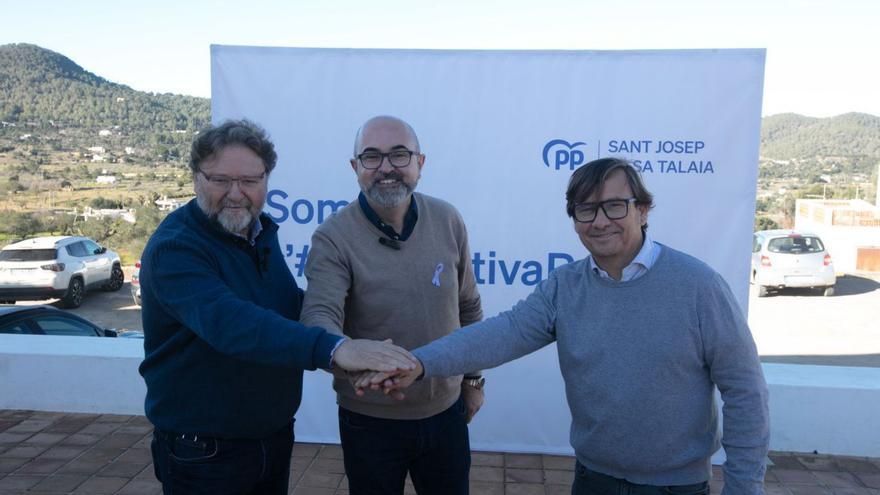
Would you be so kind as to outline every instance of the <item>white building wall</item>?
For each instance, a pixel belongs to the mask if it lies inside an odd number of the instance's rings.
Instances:
[[[856,209],[863,211],[873,209],[873,205],[863,201],[845,201],[797,200],[794,230],[802,232],[808,232],[816,234],[821,238],[831,256],[836,272],[841,273],[851,273],[856,271],[857,253],[859,247],[880,247],[880,226],[850,226],[832,225],[832,220],[834,208],[849,209]],[[875,217],[880,217],[880,213],[875,213]]]

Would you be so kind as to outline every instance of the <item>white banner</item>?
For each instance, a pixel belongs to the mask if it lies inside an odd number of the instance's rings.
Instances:
[[[427,159],[418,190],[449,201],[459,209],[469,229],[473,262],[487,317],[509,308],[558,266],[586,255],[565,212],[564,193],[571,171],[593,158],[614,156],[630,158],[640,168],[657,205],[648,216],[653,239],[703,259],[725,277],[745,312],[754,210],[765,50],[567,51],[464,51],[311,49],[212,46],[212,115],[215,123],[244,116],[266,127],[275,143],[280,162],[271,179],[266,212],[281,225],[281,243],[297,281],[305,287],[303,269],[313,229],[342,205],[355,199],[359,190],[349,163],[356,131],[369,116],[397,115],[413,125]],[[571,453],[568,440],[569,415],[553,346],[487,373],[486,404],[471,426],[472,444],[475,449]],[[327,375],[308,372],[302,406],[297,416],[298,440],[332,442],[338,439],[334,398]]]

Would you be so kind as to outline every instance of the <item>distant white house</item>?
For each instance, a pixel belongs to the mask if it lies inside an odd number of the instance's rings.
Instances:
[[[93,146],[86,149],[90,152],[100,154],[104,154],[106,153],[106,149],[104,147],[100,146]]]
[[[133,147],[128,146],[124,148],[126,155],[130,155],[135,153],[136,151],[137,150]]]
[[[24,134],[19,137],[20,140],[26,140],[30,139],[32,135],[30,134]]]
[[[80,217],[85,220],[106,218],[121,219],[129,223],[136,223],[135,210],[131,209],[96,209],[86,206],[81,214],[75,209],[71,214],[78,218]]]
[[[115,176],[109,175],[100,175],[96,178],[96,182],[100,184],[115,184],[117,180]]]
[[[103,129],[98,132],[99,136],[104,137],[112,136],[113,132],[107,129]]]
[[[159,207],[160,211],[172,211],[182,206],[185,202],[179,199],[168,199],[167,196],[163,196],[162,198],[155,201],[155,204]]]

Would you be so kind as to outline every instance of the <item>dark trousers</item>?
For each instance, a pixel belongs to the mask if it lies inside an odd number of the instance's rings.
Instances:
[[[576,461],[575,470],[575,478],[572,488],[572,495],[665,495],[669,494],[690,495],[709,495],[708,481],[690,485],[660,486],[636,484],[590,470]]]
[[[351,495],[399,495],[403,493],[406,475],[408,471],[418,495],[467,495],[470,463],[470,450],[465,407],[461,398],[445,411],[434,416],[420,420],[395,420],[370,417],[339,408],[340,435],[344,456],[344,463]]]
[[[294,437],[292,423],[268,437],[260,440],[240,439],[224,439],[169,432],[155,429],[151,445],[155,475],[162,484],[164,495],[204,494],[219,495],[240,495],[244,494],[287,495],[291,456]]]

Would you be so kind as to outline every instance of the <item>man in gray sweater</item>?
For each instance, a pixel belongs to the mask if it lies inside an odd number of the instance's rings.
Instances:
[[[609,158],[593,161],[573,172],[566,195],[568,215],[574,219],[574,229],[589,252],[585,259],[557,268],[532,294],[504,313],[463,329],[414,351],[423,366],[391,379],[383,373],[360,377],[355,385],[392,390],[409,385],[422,373],[425,378],[453,375],[467,369],[495,367],[556,341],[572,420],[570,439],[577,458],[573,495],[688,493],[708,494],[712,454],[723,444],[726,456],[724,494],[749,495],[762,493],[769,434],[768,394],[756,348],[743,313],[722,277],[703,262],[651,239],[647,231],[647,215],[654,202],[635,169],[624,160]],[[723,404],[723,435],[719,436],[713,388],[719,388]]]
[[[389,339],[406,350],[419,347],[482,318],[481,306],[470,256],[466,228],[460,215],[449,203],[414,191],[426,158],[410,125],[400,119],[382,116],[368,120],[357,133],[351,165],[362,191],[358,199],[316,229],[306,267],[308,286],[301,317],[303,322],[354,338]],[[470,454],[467,423],[483,403],[482,378],[470,369],[423,381],[413,387],[400,402],[375,391],[358,396],[345,376],[338,375],[333,384],[338,396],[340,434],[350,494],[402,494],[407,472],[419,494],[460,495],[467,494]]]

